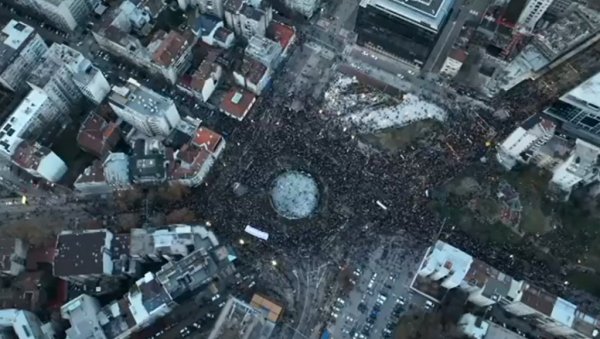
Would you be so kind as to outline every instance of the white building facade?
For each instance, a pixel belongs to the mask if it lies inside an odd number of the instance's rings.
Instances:
[[[286,6],[290,9],[299,13],[307,18],[313,17],[312,16],[319,7],[320,3],[320,0],[285,0],[284,2]]]
[[[40,63],[43,55],[49,48],[37,32],[33,28],[21,22],[12,19],[2,30],[0,38],[0,84],[6,88],[12,91],[22,88],[26,86],[26,80],[33,68]]]
[[[72,31],[80,24],[85,23],[91,13],[93,2],[88,0],[22,0],[20,2],[36,11],[52,23],[56,27],[66,31]]]
[[[126,85],[122,87],[114,86],[109,97],[109,104],[117,115],[141,132],[148,136],[167,136],[171,131],[179,122],[181,118],[173,101],[169,98],[163,96],[141,85],[133,79],[129,79]]]
[[[550,6],[554,0],[528,0],[528,1],[519,18],[517,22],[517,28],[525,31],[526,32],[530,32],[534,29],[536,24],[542,16]]]
[[[42,90],[34,88],[30,92],[7,119],[0,129],[0,153],[6,157],[11,157],[15,152],[20,143],[25,140],[34,140],[51,124],[63,118],[63,114],[58,109],[52,102],[47,94]]]
[[[554,169],[552,178],[550,183],[566,193],[570,193],[575,186],[580,184],[585,185],[598,181],[600,178],[600,166],[599,162],[600,156],[600,148],[581,139],[577,139],[574,151],[568,159]]]

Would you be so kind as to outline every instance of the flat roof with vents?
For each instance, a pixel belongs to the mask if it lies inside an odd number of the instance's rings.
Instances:
[[[113,86],[111,93],[109,97],[109,101],[118,106],[127,107],[134,111],[148,115],[161,115],[170,108],[174,106],[174,102],[169,98],[161,95],[144,86],[140,85],[135,79],[129,79],[127,83],[123,86]]]

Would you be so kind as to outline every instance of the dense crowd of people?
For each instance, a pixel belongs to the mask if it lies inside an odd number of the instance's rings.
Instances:
[[[493,166],[482,165],[479,160],[490,153],[489,132],[481,123],[467,118],[467,114],[453,114],[445,124],[443,135],[431,139],[430,147],[414,147],[396,152],[378,152],[359,147],[360,139],[353,136],[357,131],[336,122],[337,116],[324,114],[316,107],[306,107],[304,111],[296,112],[289,109],[284,101],[272,100],[267,94],[254,109],[254,114],[244,121],[230,138],[230,146],[203,190],[198,191],[185,204],[194,206],[201,215],[218,228],[219,236],[234,242],[246,236],[243,232],[245,225],[252,225],[271,234],[267,242],[253,241],[243,249],[252,257],[284,255],[295,259],[313,257],[339,262],[341,258],[361,258],[381,234],[396,234],[401,228],[413,238],[414,251],[422,251],[434,242],[439,233],[442,220],[429,206],[432,198],[427,193],[477,165],[479,177],[492,176]],[[519,247],[497,244],[493,246],[481,243],[458,228],[452,227],[452,231],[444,232],[445,240],[501,270],[518,278],[525,278],[556,293],[564,292],[565,287],[559,274],[543,262],[530,258],[530,246],[525,242]],[[269,191],[276,176],[286,169],[302,170],[311,174],[320,182],[321,199],[318,211],[310,218],[294,221],[285,220],[274,211],[271,205]],[[233,185],[238,182],[249,188],[248,193],[240,197],[234,194]],[[515,127],[505,122],[494,126],[501,136]],[[378,205],[377,201],[384,204],[387,210]]]

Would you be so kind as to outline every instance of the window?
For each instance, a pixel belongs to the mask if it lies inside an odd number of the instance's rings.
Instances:
[[[31,333],[28,328],[27,326],[23,325],[22,324],[22,328],[25,333],[26,337],[31,337]]]

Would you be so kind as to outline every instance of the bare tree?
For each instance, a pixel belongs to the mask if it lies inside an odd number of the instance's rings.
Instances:
[[[52,219],[33,218],[31,219],[24,219],[12,221],[6,224],[2,229],[2,233],[8,236],[22,239],[33,245],[43,244],[50,238],[56,237],[57,233],[61,228],[61,224],[56,220]]]
[[[115,192],[115,201],[117,206],[120,210],[125,211],[129,210],[139,205],[141,201],[144,197],[144,194],[140,187],[136,187],[129,190],[123,191],[119,191]]]
[[[179,209],[176,209],[169,213],[166,217],[166,223],[168,224],[185,223],[189,223],[194,221],[197,220],[197,216],[196,216],[195,212],[187,208],[183,208]]]
[[[157,192],[159,198],[167,202],[173,202],[180,201],[186,197],[190,192],[190,188],[181,184],[170,184],[172,185],[164,186],[160,187]]]
[[[408,313],[401,318],[395,332],[394,339],[459,339],[465,337],[458,330],[454,323],[448,324],[444,324],[442,316],[439,312],[425,313],[419,311],[419,312]]]
[[[127,231],[133,228],[137,228],[141,226],[141,215],[138,213],[122,213],[118,215],[117,216],[117,225],[120,231]]]

